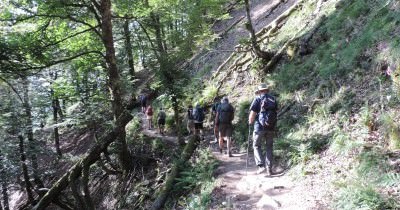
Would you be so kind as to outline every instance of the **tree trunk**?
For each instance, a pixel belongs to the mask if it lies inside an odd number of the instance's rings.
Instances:
[[[196,149],[200,141],[200,137],[197,135],[193,135],[190,139],[188,143],[185,147],[181,157],[182,158],[177,161],[173,165],[170,173],[166,179],[165,185],[163,186],[156,199],[153,203],[151,209],[153,210],[157,210],[162,208],[165,203],[167,199],[169,194],[173,187],[175,179],[177,178],[179,174],[180,168],[185,162],[189,160],[193,153]]]
[[[1,151],[0,152],[0,182],[2,186],[2,190],[3,198],[4,209],[9,209],[8,199],[7,186],[7,182],[6,175],[4,169],[5,168],[3,164],[5,164],[4,163]],[[3,206],[0,201],[0,210],[3,210]]]
[[[32,116],[29,95],[29,83],[28,78],[24,76],[23,78],[22,76],[23,82],[23,106],[25,111],[26,125],[26,131],[28,139],[29,144],[29,152],[32,165],[33,175],[35,184],[40,188],[44,188],[44,186],[40,178],[38,170],[38,162],[36,154],[37,150],[37,146],[36,148],[37,142],[34,140],[33,131]]]
[[[174,111],[174,120],[176,125],[178,141],[179,145],[183,145],[185,144],[184,137],[183,139],[180,127],[181,129],[181,122],[179,116],[179,108],[178,104],[177,99],[174,95],[172,98],[173,109]]]
[[[57,105],[58,97],[57,99],[54,95],[54,91],[55,90],[51,89],[52,104],[53,112],[53,120],[54,124],[57,124],[58,122],[58,109],[59,109]],[[62,157],[62,153],[60,147],[60,141],[59,137],[58,126],[55,126],[54,131],[54,142],[56,150],[56,151],[58,158],[60,158]]]
[[[84,167],[89,167],[99,159],[102,152],[117,138],[121,132],[125,131],[125,126],[133,117],[125,110],[119,117],[116,121],[115,126],[113,130],[104,134],[99,140],[99,143],[96,143],[90,150],[84,158],[83,158],[70,168],[59,180],[55,182],[51,188],[40,200],[33,208],[33,210],[39,210],[44,209],[54,200],[59,196],[64,189],[68,186],[70,182],[76,180],[81,174]]]
[[[90,210],[95,210],[95,208],[92,199],[90,195],[89,184],[88,186],[89,181],[90,169],[90,165],[89,167],[85,167],[83,168],[82,177],[82,183],[84,195],[84,199],[86,206],[87,209]]]
[[[8,199],[9,201],[8,191],[6,182],[2,181],[2,188],[3,204],[4,210],[9,210],[9,204]]]
[[[263,51],[260,48],[260,47],[257,42],[257,37],[256,37],[254,28],[252,22],[251,18],[250,9],[249,0],[244,0],[245,7],[246,11],[246,15],[247,19],[246,28],[249,32],[253,50],[259,58],[261,58],[265,60],[269,60],[273,55],[272,53]]]
[[[26,164],[26,158],[24,148],[24,139],[22,135],[18,135],[19,142],[19,146],[20,160],[22,170],[24,179],[25,187],[27,194],[29,203],[33,204],[34,203],[34,199],[32,189],[32,185],[30,181],[29,175],[28,168]]]
[[[132,48],[131,37],[129,27],[129,19],[126,19],[124,25],[125,44],[125,48],[127,55],[128,64],[131,83],[133,90],[135,87],[134,82],[135,76],[134,61],[133,57]]]
[[[76,180],[71,180],[69,184],[72,192],[72,194],[75,199],[75,208],[77,209],[86,210],[84,201],[80,192],[80,186],[78,182],[79,182],[79,179],[74,179]]]
[[[60,118],[60,122],[63,122],[64,120],[64,116],[60,102],[60,100],[58,97],[56,100],[56,105],[58,114]]]
[[[106,50],[106,54],[105,58],[107,63],[109,82],[112,94],[112,105],[115,119],[120,116],[123,110],[122,99],[121,84],[120,77],[116,63],[115,51],[114,44],[112,27],[111,16],[111,0],[101,0],[100,11],[102,18],[101,24],[102,34],[102,39]],[[116,145],[118,153],[119,162],[120,166],[124,172],[131,170],[132,166],[131,160],[132,160],[130,153],[129,153],[125,138],[126,132],[124,128],[119,135],[116,141]]]

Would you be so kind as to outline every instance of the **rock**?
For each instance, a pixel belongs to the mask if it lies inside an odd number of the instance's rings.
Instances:
[[[234,201],[245,201],[250,199],[250,196],[241,194],[236,195],[234,197]]]
[[[266,195],[263,195],[257,203],[256,206],[262,209],[275,209],[281,207],[281,206],[280,202],[277,201],[270,196]]]

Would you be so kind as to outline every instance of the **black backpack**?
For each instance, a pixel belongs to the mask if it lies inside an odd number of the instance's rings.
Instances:
[[[201,122],[203,121],[205,116],[204,117],[204,112],[202,108],[197,108],[197,107],[193,109],[193,119],[196,121]]]
[[[221,123],[230,124],[233,119],[233,113],[234,111],[232,106],[228,103],[223,103],[219,105],[218,114],[218,119],[219,123]]]
[[[193,120],[194,119],[193,114],[193,109],[191,108],[189,108],[187,112],[187,116],[189,120]]]
[[[265,129],[272,129],[276,126],[277,120],[277,104],[276,99],[272,96],[268,94],[264,94],[266,95],[261,96],[261,105],[258,120],[261,126]]]

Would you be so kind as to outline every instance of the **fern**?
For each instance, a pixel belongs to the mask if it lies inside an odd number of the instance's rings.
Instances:
[[[398,173],[392,173],[394,172],[386,174],[385,174],[380,181],[381,181],[382,185],[386,187],[399,186],[400,184],[400,174]]]

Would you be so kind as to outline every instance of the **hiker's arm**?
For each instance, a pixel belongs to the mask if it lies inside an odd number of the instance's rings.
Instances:
[[[248,122],[250,125],[254,123],[257,113],[253,111],[250,111]]]
[[[214,121],[215,125],[219,126],[218,125],[219,114],[217,111],[215,117]]]

